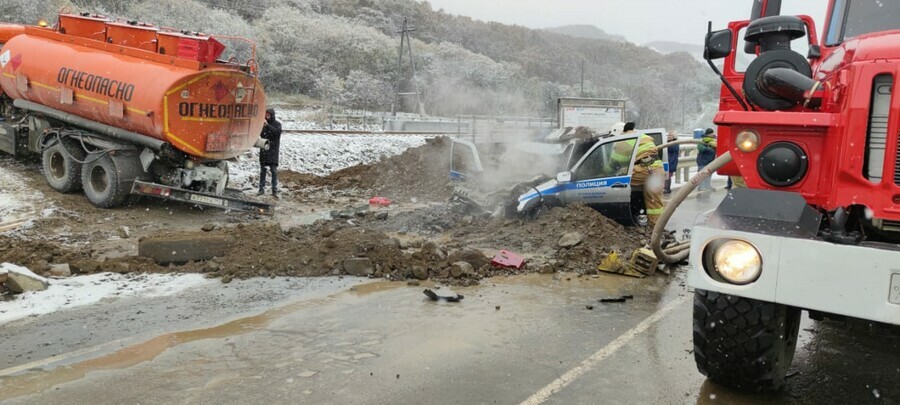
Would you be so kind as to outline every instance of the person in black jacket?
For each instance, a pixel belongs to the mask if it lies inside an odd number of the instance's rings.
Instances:
[[[274,109],[266,109],[265,124],[261,133],[261,138],[268,140],[269,148],[266,150],[261,149],[259,154],[260,170],[260,178],[258,195],[264,195],[266,182],[266,171],[267,167],[271,173],[272,181],[272,195],[277,198],[278,194],[277,168],[279,160],[279,152],[280,140],[282,132],[282,126],[280,122],[276,120]]]

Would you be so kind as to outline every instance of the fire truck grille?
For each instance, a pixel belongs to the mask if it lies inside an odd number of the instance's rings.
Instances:
[[[900,141],[897,145],[897,150],[895,155],[894,172],[894,184],[900,186]],[[900,134],[898,134],[898,138],[900,138]]]

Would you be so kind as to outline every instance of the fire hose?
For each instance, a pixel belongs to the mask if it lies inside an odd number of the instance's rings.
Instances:
[[[665,232],[665,228],[675,211],[694,190],[699,186],[702,181],[711,176],[716,171],[727,164],[732,160],[730,152],[726,152],[711,162],[690,179],[688,183],[678,189],[655,224],[651,238],[651,247],[658,260],[670,264],[678,263],[685,260],[689,255],[690,244],[684,242],[662,248],[662,237]],[[702,140],[690,139],[688,140],[679,140],[662,144],[657,148],[664,148],[670,146],[684,144],[701,144]]]

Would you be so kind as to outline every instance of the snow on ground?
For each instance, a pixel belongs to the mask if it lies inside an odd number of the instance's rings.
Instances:
[[[137,296],[146,297],[169,296],[174,295],[189,288],[217,283],[217,280],[207,279],[202,274],[127,274],[102,273],[51,280],[48,290],[37,292],[29,292],[18,295],[11,301],[0,301],[0,325],[23,318],[51,313],[63,310],[89,305],[106,300]]]
[[[420,146],[425,143],[426,137],[422,136],[360,135],[325,135],[305,134],[301,135],[283,134],[281,140],[279,169],[324,176],[338,170],[362,164],[374,163],[382,158],[400,154],[410,148]],[[230,187],[245,189],[255,187],[253,182],[259,174],[258,149],[253,149],[250,153],[240,156],[236,162],[229,163]]]
[[[12,160],[4,160],[0,162],[0,226],[20,220],[27,219],[35,214],[37,208],[44,204],[44,197],[42,193],[29,187],[19,176],[18,172],[23,169],[14,169],[9,166],[15,164]]]

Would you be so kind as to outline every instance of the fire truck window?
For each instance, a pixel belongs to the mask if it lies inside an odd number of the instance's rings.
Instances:
[[[745,72],[751,63],[756,59],[757,55],[755,54],[749,54],[743,51],[743,44],[738,46],[739,51],[736,53],[735,64],[734,68],[736,72],[741,73]],[[742,42],[747,30],[746,26],[740,30],[738,34],[739,44],[742,44]]]
[[[596,148],[582,163],[577,169],[575,173],[575,179],[581,180],[611,177],[628,174],[633,156],[634,146],[634,140],[628,140],[608,143]]]
[[[865,34],[882,31],[892,30],[900,28],[900,2],[895,1],[875,0],[854,0],[849,3],[845,21],[844,36],[844,40],[850,39]]]

